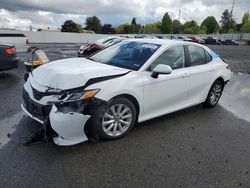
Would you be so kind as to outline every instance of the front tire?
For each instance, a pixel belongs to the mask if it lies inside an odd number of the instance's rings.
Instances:
[[[222,94],[223,89],[223,85],[222,81],[218,80],[216,80],[211,87],[208,94],[207,98],[205,102],[205,106],[210,107],[210,108],[215,106],[218,102]]]
[[[99,128],[101,128],[99,130],[101,138],[111,140],[123,137],[125,135],[131,130],[134,125],[135,124],[137,115],[136,110],[134,105],[129,99],[125,98],[115,98],[110,101],[106,108],[104,113],[103,114],[101,124]]]

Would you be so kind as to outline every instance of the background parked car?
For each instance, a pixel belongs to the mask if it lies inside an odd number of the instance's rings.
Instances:
[[[10,69],[17,68],[18,66],[19,59],[16,55],[16,50],[14,45],[10,45],[0,44],[0,71],[8,70]]]
[[[22,33],[0,33],[0,43],[14,45],[16,49],[17,52],[27,52],[27,50],[29,46],[28,44],[29,44],[28,38]]]
[[[239,45],[239,42],[234,40],[228,39],[225,40],[221,42],[223,43],[221,44],[226,45]]]
[[[205,44],[216,45],[217,44],[218,45],[222,44],[221,40],[218,39],[214,37],[207,37],[205,40]]]
[[[102,50],[107,47],[122,41],[125,38],[119,37],[108,37],[100,39],[93,43],[87,43],[81,46],[78,51],[78,57],[87,57],[98,51]]]
[[[190,42],[193,42],[201,44],[205,44],[205,40],[199,37],[195,36],[188,36],[187,38],[191,39],[192,41]]]

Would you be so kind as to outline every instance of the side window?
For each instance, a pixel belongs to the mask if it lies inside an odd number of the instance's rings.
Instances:
[[[183,68],[184,66],[185,60],[185,56],[184,47],[182,46],[175,46],[177,47],[173,47],[169,49],[168,49],[159,56],[151,65],[149,69],[150,70],[154,70],[152,69],[158,65],[158,64],[162,64],[169,65],[172,69],[176,69]]]
[[[207,63],[213,60],[212,59],[212,58],[210,54],[205,50],[206,61]]]
[[[202,64],[206,64],[205,50],[204,49],[200,47],[194,46],[189,45],[188,47],[190,60],[191,66],[202,65]]]

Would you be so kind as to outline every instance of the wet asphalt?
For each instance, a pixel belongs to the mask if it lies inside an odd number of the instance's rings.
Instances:
[[[75,146],[67,147],[56,146],[51,142],[47,143],[41,142],[34,143],[29,146],[24,146],[23,143],[28,136],[39,128],[39,124],[29,118],[22,113],[20,107],[22,100],[21,92],[25,70],[21,62],[18,69],[11,70],[0,74],[0,187],[6,188],[13,187],[250,187],[250,125],[249,121],[250,111],[249,107],[250,101],[250,75],[245,74],[250,71],[250,46],[209,46],[227,59],[235,73],[231,81],[226,87],[219,105],[211,109],[204,108],[201,104],[196,106],[139,124],[124,138],[114,141],[101,141],[97,143],[86,142]],[[51,60],[76,56],[76,51],[80,45],[64,44],[45,45],[39,44],[40,48],[44,49]],[[28,54],[20,53],[19,56],[23,62],[27,59]]]

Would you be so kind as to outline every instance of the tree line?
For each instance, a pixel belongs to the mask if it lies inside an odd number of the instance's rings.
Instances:
[[[136,18],[132,19],[131,23],[127,23],[119,25],[115,28],[110,24],[102,24],[100,19],[96,16],[91,17],[87,17],[85,27],[78,23],[76,23],[71,20],[65,21],[61,28],[61,32],[75,32],[80,33],[86,30],[91,30],[96,33],[105,34],[163,34],[205,34],[222,33],[237,32],[246,33],[250,33],[250,19],[249,12],[245,12],[242,18],[241,23],[237,23],[233,18],[232,13],[226,9],[221,16],[221,20],[218,22],[214,16],[209,16],[202,21],[200,26],[195,20],[187,21],[182,24],[179,20],[175,19],[173,21],[167,11],[163,16],[161,22],[150,23],[143,25],[137,23]]]

